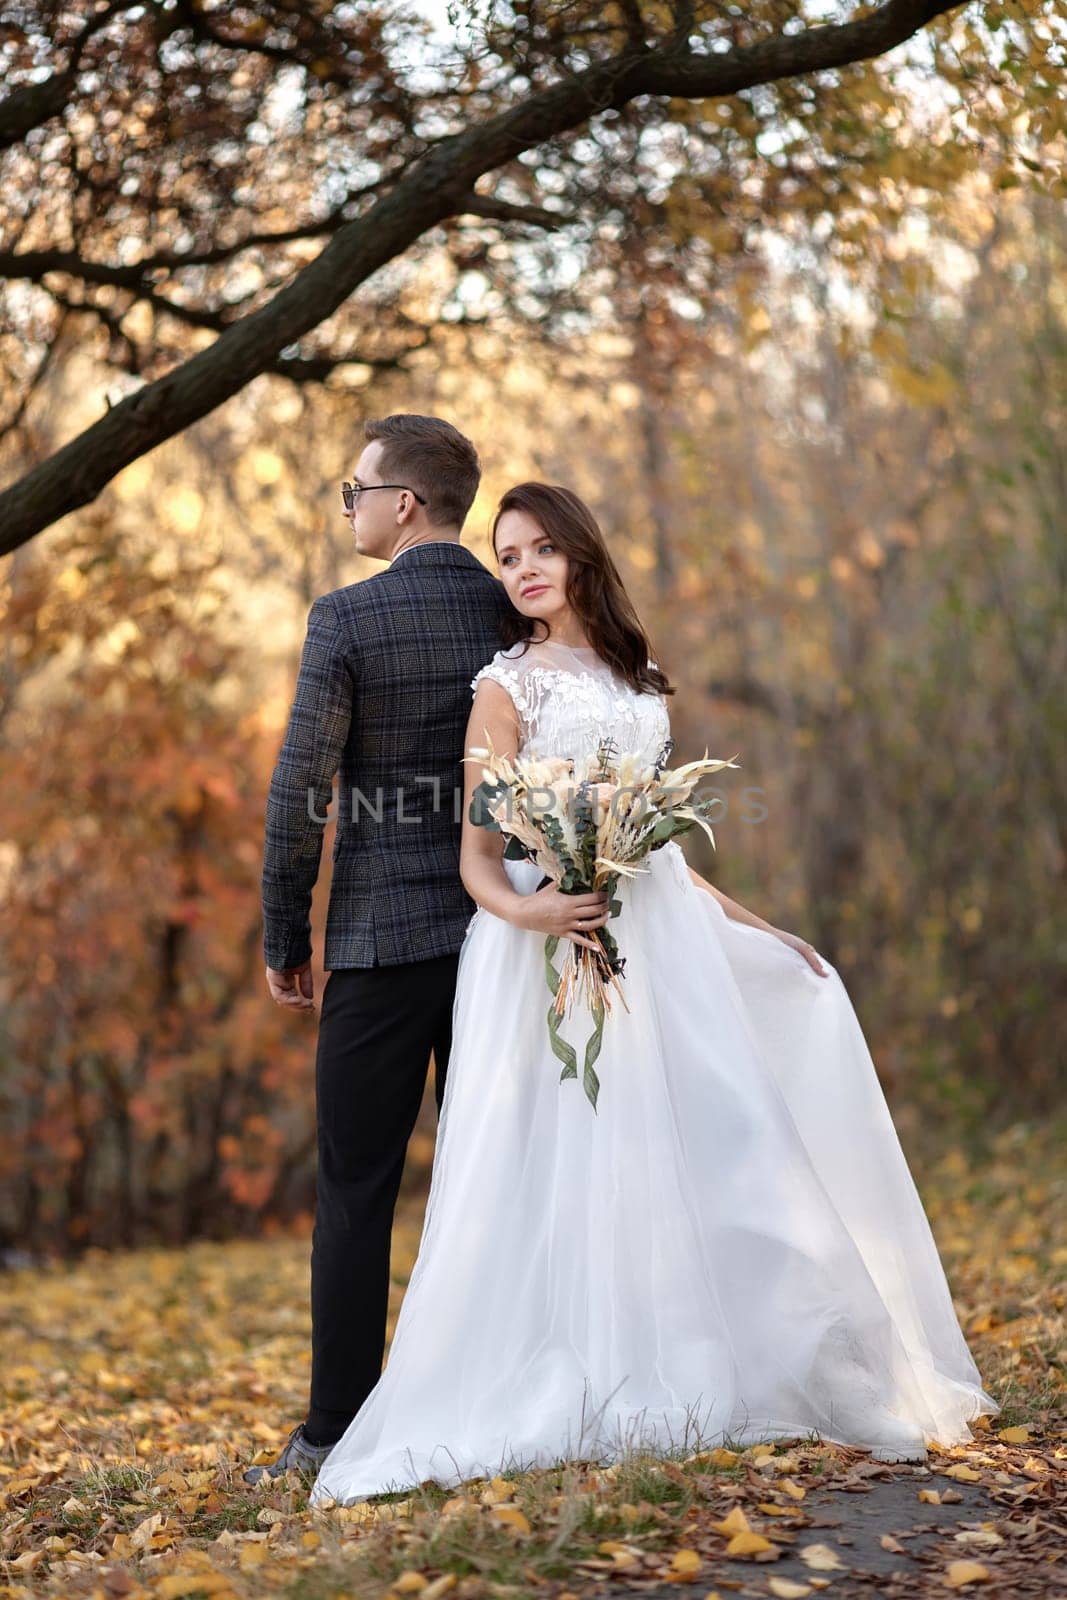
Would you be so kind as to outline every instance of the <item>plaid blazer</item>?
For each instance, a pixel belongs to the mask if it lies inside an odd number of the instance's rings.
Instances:
[[[265,962],[276,971],[299,966],[311,955],[310,910],[334,774],[341,768],[324,959],[326,969],[398,964],[458,952],[476,906],[459,878],[464,739],[472,698],[471,679],[500,647],[499,621],[511,607],[502,584],[466,547],[439,540],[404,550],[386,571],[318,598],[311,607],[289,724],[270,783],[264,843],[262,894]]]

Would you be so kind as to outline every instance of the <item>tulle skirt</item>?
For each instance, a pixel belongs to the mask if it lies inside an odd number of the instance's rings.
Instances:
[[[596,1066],[601,1085],[596,1112],[549,1048],[543,938],[481,910],[472,918],[459,959],[451,1055],[422,1240],[382,1377],[318,1473],[311,1504],[346,1503],[432,1479],[441,1484],[576,1459],[608,1463],[635,1449],[664,1452],[812,1437],[871,1450],[883,1459],[923,1459],[928,1444],[969,1441],[969,1421],[1000,1409],[982,1385],[957,1320],[939,1257],[849,996],[835,968],[822,978],[775,936],[729,919],[713,896],[694,885],[673,842],[650,856],[648,873],[621,885],[622,912],[610,925],[626,958],[626,1009],[615,999]],[[513,887],[529,894],[542,878],[532,862],[505,862]],[[592,1020],[579,1010],[562,1027],[580,1057]]]

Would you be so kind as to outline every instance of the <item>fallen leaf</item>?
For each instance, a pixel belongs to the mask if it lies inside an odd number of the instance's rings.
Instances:
[[[756,1532],[750,1531],[736,1533],[729,1541],[726,1548],[726,1555],[733,1556],[752,1555],[765,1552],[775,1548],[772,1542]]]
[[[495,1476],[483,1491],[480,1497],[482,1504],[491,1506],[513,1500],[516,1493],[516,1484]]]
[[[987,1568],[979,1563],[966,1560],[958,1560],[950,1562],[943,1582],[950,1587],[963,1587],[975,1583],[990,1581],[990,1574]]]
[[[455,1587],[459,1580],[455,1573],[447,1573],[429,1583],[426,1588],[420,1591],[420,1600],[439,1600],[439,1597]]]
[[[817,1543],[808,1546],[802,1547],[799,1552],[801,1559],[814,1570],[823,1571],[846,1570],[835,1551],[826,1544]]]
[[[164,1520],[163,1513],[156,1512],[137,1525],[129,1537],[131,1545],[136,1549],[147,1549],[150,1545],[154,1536],[161,1528]]]
[[[179,1600],[188,1595],[208,1595],[234,1592],[232,1580],[224,1574],[198,1570],[185,1573],[173,1573],[155,1581],[152,1590],[153,1600]]]
[[[739,1506],[735,1506],[722,1521],[711,1524],[713,1530],[727,1536],[749,1531],[750,1525],[744,1512]]]
[[[531,1531],[530,1523],[524,1514],[518,1507],[510,1505],[496,1505],[491,1508],[491,1516],[498,1522],[503,1524],[513,1531],[520,1535],[528,1535]]]

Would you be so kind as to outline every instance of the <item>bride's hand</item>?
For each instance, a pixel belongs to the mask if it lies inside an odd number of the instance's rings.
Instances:
[[[575,895],[565,894],[554,884],[547,884],[543,888],[522,897],[514,919],[519,927],[553,936],[570,938],[575,944],[600,950],[599,941],[582,935],[606,924],[610,917],[608,896],[601,892],[589,892]]]
[[[773,934],[790,948],[799,953],[808,963],[817,974],[824,977],[829,975],[829,969],[823,964],[814,948],[798,936],[776,928]]]

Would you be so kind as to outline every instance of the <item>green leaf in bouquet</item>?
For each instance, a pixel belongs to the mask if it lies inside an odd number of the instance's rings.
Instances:
[[[575,822],[579,845],[579,860],[587,881],[591,884],[594,876],[597,851],[597,829],[594,818],[593,804],[588,781],[580,785],[575,803]]]
[[[612,971],[618,976],[622,976],[625,970],[626,958],[620,956],[617,942],[606,926],[595,929],[595,934],[603,948],[604,954]]]
[[[512,860],[521,860],[534,859],[528,846],[515,835],[509,835],[503,853],[503,859]]]
[[[563,1070],[560,1075],[560,1081],[577,1077],[577,1056],[572,1046],[563,1039],[559,1032],[561,1021],[554,1004],[550,1006],[547,1016],[550,1046],[558,1059],[563,1062]],[[560,985],[561,978],[552,961],[559,943],[558,937],[549,935],[545,943],[545,956],[546,976],[554,1001]]]
[[[468,816],[472,825],[482,827],[489,831],[502,832],[499,824],[490,814],[488,807],[508,792],[507,785],[499,782],[493,783],[482,781],[472,793]]]
[[[602,993],[598,992],[592,1000],[591,1007],[595,1024],[594,1031],[587,1042],[583,1067],[583,1088],[595,1112],[600,1085],[598,1077],[594,1069],[594,1064],[600,1053],[603,1038],[605,1007]]]
[[[574,868],[575,864],[561,825],[557,817],[547,814],[538,819],[542,832],[561,866],[565,868]]]

